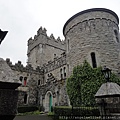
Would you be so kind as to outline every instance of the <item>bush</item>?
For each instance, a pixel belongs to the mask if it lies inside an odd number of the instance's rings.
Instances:
[[[44,112],[45,109],[44,106],[39,106],[39,111]]]
[[[22,113],[34,111],[38,110],[38,107],[34,106],[19,106],[18,109],[18,113]]]
[[[74,107],[72,112],[72,107],[64,106],[65,107],[61,106],[60,106],[58,107],[54,107],[54,114],[60,116],[68,116],[72,114],[76,116],[99,116],[100,114],[99,109],[96,107]]]

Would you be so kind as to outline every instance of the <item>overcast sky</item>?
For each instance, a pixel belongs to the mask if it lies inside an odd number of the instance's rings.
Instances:
[[[62,39],[64,39],[62,31],[65,23],[70,17],[77,13],[86,9],[95,8],[106,8],[110,9],[115,12],[120,18],[120,0],[0,0],[0,28],[4,31],[8,31],[8,33],[2,43],[0,47],[0,57],[6,59],[6,58],[10,58],[13,64],[17,63],[19,59],[25,65],[26,65],[27,59],[27,42],[30,37],[34,37],[34,36],[37,32],[37,31],[40,27],[41,26],[46,28],[49,37],[52,32],[56,39],[59,35]]]

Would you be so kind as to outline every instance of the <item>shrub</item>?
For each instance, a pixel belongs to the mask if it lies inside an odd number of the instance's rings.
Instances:
[[[39,111],[44,112],[45,109],[44,106],[39,106]]]
[[[68,116],[72,114],[76,116],[99,116],[100,115],[99,110],[97,107],[74,107],[72,112],[72,107],[64,106],[65,107],[61,106],[60,106],[58,107],[54,107],[54,114],[58,116]]]
[[[34,106],[19,106],[18,109],[18,113],[22,113],[34,111],[38,110],[38,107]]]

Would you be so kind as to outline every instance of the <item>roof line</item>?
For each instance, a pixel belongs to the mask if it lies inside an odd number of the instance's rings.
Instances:
[[[88,9],[80,12],[74,15],[69,19],[68,19],[63,28],[63,35],[65,35],[64,31],[65,33],[65,29],[68,23],[72,20],[78,16],[89,12],[98,11],[102,11],[107,12],[113,15],[117,20],[117,21],[119,25],[119,18],[117,14],[111,10],[104,8],[90,8],[92,9]]]

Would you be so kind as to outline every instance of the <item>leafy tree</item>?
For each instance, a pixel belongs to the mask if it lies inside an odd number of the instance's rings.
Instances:
[[[102,84],[103,83],[107,82],[106,81],[101,71],[103,69],[100,67],[96,68],[92,68],[89,63],[85,60],[83,64],[81,65],[79,65],[73,68],[73,72],[71,76],[67,79],[67,92],[70,99],[71,104],[73,104],[73,106],[91,106],[95,104],[95,99],[94,95],[95,95],[99,88]],[[116,75],[112,73],[110,81],[116,82],[116,83],[120,84],[120,80]]]

